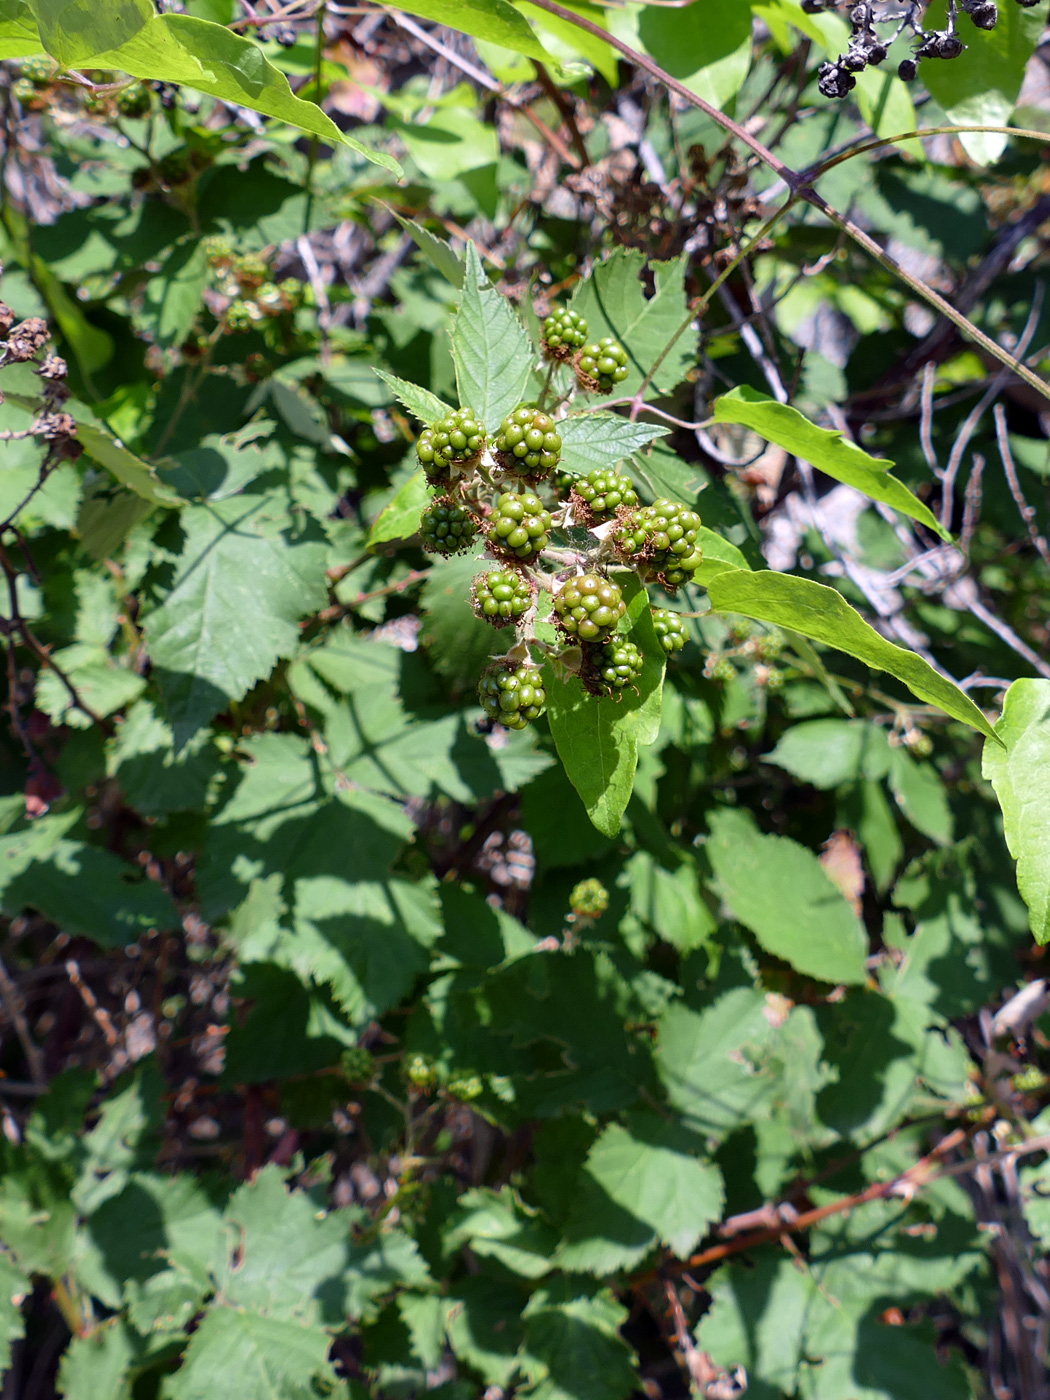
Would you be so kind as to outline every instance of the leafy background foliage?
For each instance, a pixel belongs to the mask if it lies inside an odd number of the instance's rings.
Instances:
[[[1048,1000],[1040,967],[1048,934],[1047,448],[1045,262],[1046,9],[1003,0],[999,27],[909,87],[886,69],[865,72],[847,104],[818,97],[817,69],[848,37],[840,6],[812,15],[795,0],[705,0],[684,9],[439,0],[381,9],[0,0],[3,300],[17,321],[42,317],[63,365],[6,351],[0,366],[0,561],[8,723],[0,737],[0,1351],[4,1400],[302,1400],[314,1396],[623,1400],[636,1395],[876,1400],[1046,1394]],[[690,640],[665,659],[640,584],[626,588],[627,626],[647,657],[636,692],[600,703],[548,664],[548,716],[519,733],[481,723],[476,677],[502,641],[468,606],[483,553],[437,561],[417,547],[428,491],[412,449],[420,424],[464,402],[494,430],[508,409],[546,393],[561,406],[565,470],[624,469],[646,501],[667,494],[700,509],[705,563],[675,600]],[[540,320],[567,303],[626,346],[630,374],[612,395],[585,397],[538,356]],[[755,135],[854,224],[840,235],[741,144]],[[929,308],[930,285],[988,336],[999,360]],[[573,887],[588,878],[608,893],[601,915],[573,912]],[[653,62],[718,112],[667,96]],[[1029,135],[949,129],[1015,120]]]

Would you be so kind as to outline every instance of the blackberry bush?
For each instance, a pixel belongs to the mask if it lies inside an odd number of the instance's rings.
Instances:
[[[663,650],[669,655],[683,650],[688,640],[688,632],[684,620],[674,611],[667,609],[653,609],[651,615],[653,626]]]
[[[503,470],[528,480],[535,481],[547,476],[556,469],[560,461],[562,441],[550,416],[531,406],[521,406],[503,420],[493,445],[496,461]]]
[[[595,572],[588,572],[569,579],[554,595],[553,611],[556,624],[565,635],[581,642],[594,642],[602,640],[612,634],[626,610],[620,588],[610,580]]]
[[[488,718],[509,729],[521,729],[544,714],[546,706],[546,695],[540,670],[534,665],[505,660],[492,664],[483,674],[479,685],[478,700]]]
[[[502,569],[478,575],[474,582],[472,590],[472,601],[475,615],[499,628],[514,624],[524,616],[531,606],[535,595],[535,586],[520,573],[513,569]]]
[[[640,502],[630,478],[613,469],[598,468],[589,473],[585,478],[576,481],[572,488],[572,500],[576,517],[582,524],[593,525],[607,520],[626,510],[633,510]]]
[[[548,358],[564,361],[570,360],[576,352],[586,344],[588,328],[588,324],[585,318],[570,307],[553,311],[545,320],[543,328],[543,349]]]
[[[478,462],[486,444],[485,428],[469,407],[461,407],[444,418],[432,423],[421,433],[416,445],[416,455],[431,481],[447,481],[453,473],[462,474],[472,469]]]
[[[604,337],[595,344],[586,344],[578,354],[575,361],[578,380],[582,388],[590,392],[607,394],[628,376],[628,357],[624,347],[611,337]]]
[[[552,524],[552,516],[536,495],[530,492],[517,493],[507,492],[500,496],[487,523],[486,531],[490,549],[496,554],[526,561],[535,559],[549,545],[549,534]]]
[[[479,527],[477,516],[446,495],[439,498],[423,512],[420,521],[419,531],[423,548],[428,552],[449,556],[469,549],[477,536]]]

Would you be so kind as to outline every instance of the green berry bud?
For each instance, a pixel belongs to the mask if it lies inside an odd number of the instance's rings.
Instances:
[[[520,620],[531,606],[535,595],[535,588],[524,576],[513,569],[503,569],[481,574],[475,578],[472,590],[473,609],[476,616],[498,628],[508,626]]]

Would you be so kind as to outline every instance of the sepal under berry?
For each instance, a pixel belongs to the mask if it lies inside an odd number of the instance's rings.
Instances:
[[[568,579],[554,596],[552,620],[565,635],[581,642],[598,642],[610,637],[626,610],[620,588],[610,580],[595,572],[588,572]]]
[[[585,318],[571,308],[563,308],[554,310],[546,319],[543,326],[542,347],[546,358],[562,361],[571,360],[574,354],[586,344],[588,329],[588,324]]]
[[[479,702],[488,718],[509,729],[521,729],[544,713],[546,706],[546,695],[539,668],[528,663],[518,663],[504,659],[490,666],[482,674],[478,694]]]
[[[503,470],[529,481],[537,481],[547,476],[558,467],[561,455],[562,440],[551,417],[534,407],[522,405],[503,420],[493,445],[496,461]]]
[[[447,556],[462,552],[470,548],[478,534],[479,522],[471,512],[447,496],[439,498],[423,511],[420,520],[419,530],[422,546],[426,551]]]
[[[571,497],[575,519],[587,528],[613,518],[620,514],[636,509],[640,500],[629,477],[619,472],[606,468],[598,468],[574,483]]]
[[[604,337],[596,343],[585,345],[576,356],[575,365],[578,382],[583,389],[589,392],[606,394],[628,377],[628,358],[625,349],[613,337]]]
[[[475,616],[499,629],[514,624],[522,618],[532,605],[536,592],[536,586],[515,569],[502,569],[480,574],[475,578],[472,588],[472,604]]]
[[[486,531],[490,550],[498,555],[527,562],[539,555],[548,545],[552,517],[535,494],[528,492],[519,493],[507,492],[499,497],[488,520]]]

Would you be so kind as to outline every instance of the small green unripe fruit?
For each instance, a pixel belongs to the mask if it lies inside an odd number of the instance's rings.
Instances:
[[[353,1046],[344,1050],[341,1057],[341,1067],[346,1079],[352,1083],[369,1083],[375,1076],[375,1061],[371,1052],[363,1046]]]
[[[487,535],[490,549],[495,553],[525,561],[533,559],[547,547],[552,520],[550,513],[535,494],[528,492],[519,493],[507,492],[500,496],[487,523]]]
[[[484,1091],[484,1084],[479,1074],[472,1070],[461,1069],[452,1071],[448,1079],[446,1087],[449,1097],[465,1102],[470,1102],[480,1097]]]
[[[417,458],[431,481],[448,481],[454,469],[461,474],[475,466],[485,446],[486,436],[484,427],[470,408],[464,407],[429,425],[420,435],[416,445]]]
[[[555,309],[544,321],[542,342],[545,355],[549,358],[563,361],[571,359],[574,353],[585,345],[587,337],[588,323],[578,312],[570,308]]]
[[[546,696],[539,668],[526,663],[516,664],[503,661],[490,666],[482,675],[478,693],[479,703],[489,718],[507,728],[521,729],[542,715],[546,707]]]
[[[679,614],[667,609],[653,609],[651,615],[653,626],[663,650],[669,655],[683,650],[688,640],[688,632],[684,621]]]
[[[418,1052],[407,1057],[403,1063],[402,1072],[409,1085],[418,1092],[428,1092],[436,1087],[438,1075],[436,1065],[426,1056]]]
[[[205,237],[201,242],[201,248],[210,266],[215,267],[224,267],[229,265],[235,256],[235,245],[233,240],[230,236],[223,234],[216,234]]]
[[[644,669],[644,656],[635,644],[622,637],[615,637],[586,652],[582,674],[585,686],[594,694],[620,696],[628,687],[635,687]]]
[[[232,332],[242,332],[250,330],[255,326],[258,317],[253,303],[239,299],[231,302],[224,315],[224,323],[227,329]]]
[[[497,462],[503,470],[529,480],[538,480],[556,469],[560,461],[562,440],[555,428],[554,422],[548,415],[533,407],[521,406],[504,419],[494,442],[494,450]]]
[[[630,479],[620,472],[600,467],[574,483],[572,497],[576,515],[580,522],[589,526],[615,517],[619,511],[636,509],[640,501]]]
[[[270,317],[280,315],[285,309],[283,297],[278,287],[271,282],[266,282],[259,287],[254,299],[260,310]]]
[[[671,592],[689,579],[702,562],[702,553],[696,542],[701,523],[699,515],[681,503],[662,498],[651,505],[636,511],[625,520],[614,538],[619,557],[636,565],[644,578],[657,580]]]
[[[575,362],[578,380],[582,388],[590,392],[610,393],[615,385],[626,379],[628,375],[628,358],[625,349],[611,337],[604,337],[595,344],[585,345],[578,354]]]
[[[419,532],[424,550],[447,556],[462,552],[470,548],[478,533],[478,520],[472,513],[448,497],[440,497],[424,510],[420,519]]]
[[[147,115],[152,107],[152,93],[148,86],[138,81],[129,84],[119,91],[116,97],[116,106],[119,114],[130,119],[139,119]]]
[[[598,918],[609,908],[609,892],[598,879],[592,877],[579,882],[573,888],[569,897],[570,908],[575,915],[586,918]]]
[[[506,627],[518,621],[530,609],[536,590],[524,576],[513,569],[502,569],[480,574],[475,578],[472,590],[473,609],[476,616],[498,628]]]
[[[554,596],[553,605],[554,621],[563,633],[582,642],[595,642],[604,640],[612,634],[626,610],[621,591],[616,584],[596,573],[588,572],[568,580]]]
[[[239,285],[243,288],[254,288],[262,286],[269,278],[269,260],[258,253],[247,253],[235,258],[233,266],[233,272]]]
[[[57,70],[57,66],[54,60],[47,56],[41,55],[23,59],[20,64],[21,76],[31,82],[38,87],[45,87],[51,84]]]

